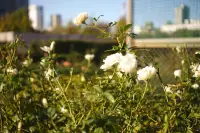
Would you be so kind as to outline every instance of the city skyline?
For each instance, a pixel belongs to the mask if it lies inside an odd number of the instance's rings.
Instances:
[[[50,18],[51,14],[61,14],[61,15],[63,19],[63,25],[66,25],[67,21],[72,20],[79,13],[84,11],[89,13],[89,16],[94,17],[101,15],[105,16],[100,20],[108,22],[113,21],[118,21],[120,17],[124,14],[125,10],[123,7],[123,3],[127,0],[119,0],[116,2],[115,0],[111,0],[109,1],[103,0],[100,2],[95,2],[91,0],[79,1],[78,0],[70,1],[59,0],[60,2],[59,4],[57,0],[56,2],[52,0],[42,0],[44,1],[38,0],[30,0],[29,3],[44,6],[44,13],[45,27],[49,27],[50,25]],[[182,4],[187,5],[190,9],[190,18],[193,19],[200,19],[200,0],[170,0],[166,1],[162,0],[135,0],[134,7],[135,8],[134,13],[134,24],[143,26],[145,22],[150,21],[152,21],[157,27],[163,25],[166,21],[170,20],[174,23],[175,8],[181,5]],[[89,5],[93,5],[94,6],[89,6]],[[112,6],[112,8],[109,7]]]

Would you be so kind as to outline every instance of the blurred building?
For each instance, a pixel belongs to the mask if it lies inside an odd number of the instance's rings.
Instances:
[[[161,26],[160,30],[163,32],[168,33],[172,33],[178,30],[184,29],[191,30],[200,30],[200,23],[190,23],[188,24],[179,24],[165,25]]]
[[[4,15],[6,13],[10,13],[20,8],[24,8],[22,7],[27,8],[28,8],[29,2],[29,0],[0,0],[0,16]]]
[[[43,7],[41,6],[34,5],[30,5],[29,8],[29,18],[32,22],[32,27],[36,30],[42,31],[44,28],[43,24],[44,22]]]
[[[62,23],[61,15],[57,14],[53,14],[52,16],[51,14],[51,28],[53,29],[59,27],[61,27]]]
[[[183,24],[185,19],[189,19],[189,7],[185,5],[182,4],[180,7],[175,8],[175,24]]]

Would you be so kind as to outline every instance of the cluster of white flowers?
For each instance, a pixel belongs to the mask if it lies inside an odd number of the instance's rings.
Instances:
[[[79,14],[74,20],[74,24],[78,26],[79,26],[83,23],[88,19],[88,13],[87,12],[83,12]]]
[[[136,56],[132,54],[127,54],[123,56],[121,53],[116,53],[108,56],[107,57],[105,60],[103,60],[104,63],[100,68],[104,70],[105,71],[112,68],[113,65],[118,64],[118,70],[125,73],[131,73],[135,71],[136,71],[137,65],[137,63]]]
[[[17,75],[18,71],[15,67],[14,69],[12,68],[8,68],[7,71],[7,73],[9,73],[13,75]]]
[[[138,79],[139,80],[141,80],[146,81],[154,76],[155,76],[156,72],[157,72],[156,68],[155,68],[152,66],[148,66],[144,67],[144,68],[137,71]]]
[[[48,52],[49,53],[53,50],[55,45],[55,41],[53,41],[50,46],[51,47],[46,46],[42,47],[40,47],[44,52]]]
[[[51,76],[52,77],[54,74],[54,70],[50,68],[47,69],[49,70],[44,71],[45,78],[49,80]]]
[[[174,71],[174,75],[175,77],[179,77],[180,79],[181,75],[181,72],[183,72],[179,69]]]
[[[31,64],[33,60],[30,58],[28,59],[26,59],[23,63],[24,66],[27,67]]]
[[[94,59],[94,54],[86,54],[85,57],[86,60],[90,61]]]
[[[198,64],[194,64],[194,62],[190,67],[191,71],[194,73],[193,77],[200,77],[200,64],[196,63]]]

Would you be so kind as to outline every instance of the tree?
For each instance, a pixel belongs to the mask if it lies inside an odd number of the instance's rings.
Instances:
[[[22,8],[20,9],[19,9],[9,14],[7,14],[1,17],[0,20],[0,32],[10,31],[19,32],[30,32],[34,31],[31,25],[31,21],[29,20],[28,13],[28,9],[26,8]]]

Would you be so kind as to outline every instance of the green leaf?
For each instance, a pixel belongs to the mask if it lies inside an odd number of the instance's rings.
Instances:
[[[103,128],[96,128],[94,131],[94,133],[104,133],[104,132]]]
[[[113,96],[113,95],[108,92],[104,92],[104,95],[107,99],[108,100],[112,103],[116,102],[115,101],[114,97]]]
[[[128,36],[132,37],[130,38],[134,38],[138,35],[134,33],[129,33]]]
[[[131,28],[132,26],[132,24],[128,24],[123,27],[123,31],[125,32]]]
[[[94,17],[93,20],[97,21],[96,17],[95,19]]]

